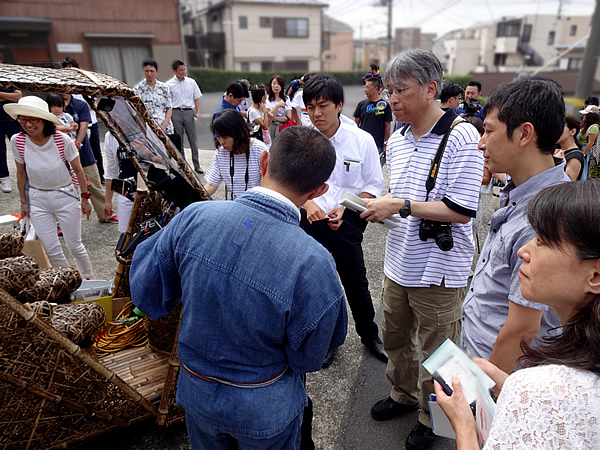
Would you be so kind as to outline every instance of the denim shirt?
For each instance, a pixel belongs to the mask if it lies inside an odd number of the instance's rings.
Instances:
[[[564,172],[564,161],[555,157],[556,166],[533,177],[517,187],[510,181],[501,192],[500,199],[502,207],[492,216],[489,233],[479,258],[471,285],[463,304],[462,347],[467,349],[475,356],[488,359],[495,344],[496,339],[508,316],[509,300],[513,303],[543,312],[539,334],[531,345],[536,345],[537,339],[560,332],[560,321],[554,310],[545,305],[528,301],[521,295],[518,274],[522,261],[516,252],[536,235],[528,221],[526,210],[528,202],[544,188],[571,180]]]
[[[225,431],[257,437],[271,437],[284,429],[306,404],[306,394],[299,374],[319,370],[327,353],[343,343],[346,335],[347,317],[344,295],[338,280],[333,259],[326,250],[299,227],[298,214],[291,206],[262,192],[250,190],[232,202],[202,202],[191,205],[173,219],[170,224],[136,248],[130,273],[131,297],[137,307],[154,319],[164,316],[181,301],[183,308],[179,337],[179,359],[196,374],[223,378],[239,383],[264,381],[289,368],[280,380],[266,387],[247,389],[204,381],[181,371],[176,402],[197,418]]]

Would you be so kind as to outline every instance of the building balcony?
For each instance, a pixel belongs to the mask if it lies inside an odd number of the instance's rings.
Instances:
[[[199,46],[201,50],[206,52],[213,53],[225,53],[225,32],[209,32],[197,36]]]
[[[516,36],[512,36],[510,37],[500,37],[496,38],[495,43],[495,47],[494,52],[497,53],[508,54],[517,52],[519,38]]]

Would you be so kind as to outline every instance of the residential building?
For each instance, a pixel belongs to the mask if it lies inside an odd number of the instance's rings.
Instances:
[[[305,72],[321,70],[323,8],[328,5],[317,0],[223,0],[208,4],[205,8],[191,14],[192,36],[186,36],[186,42],[190,48],[190,61],[192,65],[231,70],[272,72],[282,70]]]
[[[326,72],[352,70],[354,53],[353,35],[354,31],[352,27],[325,14],[323,17],[322,70]]]
[[[536,16],[505,17],[500,20],[478,23],[466,29],[452,31],[435,40],[433,50],[444,65],[446,72],[454,74],[463,74],[485,72],[518,72],[543,67],[547,70],[556,70],[560,69],[558,47],[580,41],[587,35],[590,26],[591,16],[582,16],[534,15]]]
[[[388,45],[388,41],[386,37],[381,37],[379,38],[354,40],[354,69],[359,70],[361,69],[368,70],[370,64],[374,63],[378,65],[382,71],[388,63],[387,53]]]
[[[402,52],[418,48],[431,51],[433,48],[433,42],[436,35],[429,33],[421,33],[421,29],[417,27],[411,28],[396,28],[394,39],[392,45],[392,52],[394,56]]]
[[[173,59],[183,57],[182,51],[178,9],[176,2],[160,0],[133,1],[107,0],[96,2],[85,0],[62,0],[58,2],[42,2],[38,0],[0,0],[0,49],[7,63],[46,63],[63,60],[67,55],[76,59],[82,68],[108,74],[124,81],[131,85],[143,79],[141,64],[144,59],[152,57],[159,63],[161,79],[172,76],[170,65]]]

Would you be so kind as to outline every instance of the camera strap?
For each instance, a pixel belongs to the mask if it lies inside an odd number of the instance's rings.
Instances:
[[[435,185],[441,162],[446,146],[447,142],[452,131],[455,126],[460,123],[465,121],[461,119],[453,122],[445,134],[440,142],[437,152],[432,162],[427,179],[426,184],[426,197],[425,201],[428,201],[429,194]]]

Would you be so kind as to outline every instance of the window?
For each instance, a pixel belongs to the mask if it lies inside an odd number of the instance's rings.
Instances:
[[[248,71],[250,70],[249,65],[249,63],[247,62],[241,62],[241,71]]]
[[[552,45],[554,44],[555,36],[555,31],[550,31],[548,35],[547,45]]]
[[[271,18],[269,17],[260,17],[259,20],[259,26],[262,28],[271,28]]]
[[[287,37],[308,38],[308,19],[300,18],[273,18],[273,37]]]
[[[520,32],[521,24],[521,20],[512,20],[498,23],[497,28],[497,33],[496,37],[510,37],[519,36]]]
[[[308,61],[286,61],[285,66],[285,70],[289,71],[308,72]]]
[[[242,29],[247,29],[248,27],[248,25],[247,16],[239,16],[239,28]]]
[[[271,61],[263,62],[265,61],[261,62],[261,71],[264,72],[272,72],[273,70],[273,64]]]
[[[577,25],[571,25],[569,33],[570,36],[575,36],[577,33]]]
[[[503,66],[506,64],[507,54],[499,53],[498,53],[494,55],[494,66]]]
[[[569,58],[568,65],[568,70],[580,70],[582,66],[583,59],[579,58]]]
[[[523,26],[522,41],[522,42],[527,43],[529,43],[531,39],[532,31],[532,24],[526,24]]]
[[[330,48],[330,33],[326,32],[325,31],[322,35],[322,50],[329,50]]]
[[[327,54],[326,56],[326,60],[334,60],[336,59],[336,55],[332,54]]]
[[[139,62],[151,57],[151,52],[150,45],[127,45],[96,43],[92,42],[90,46],[93,67],[94,71],[110,75],[131,85],[139,82],[140,74]]]

